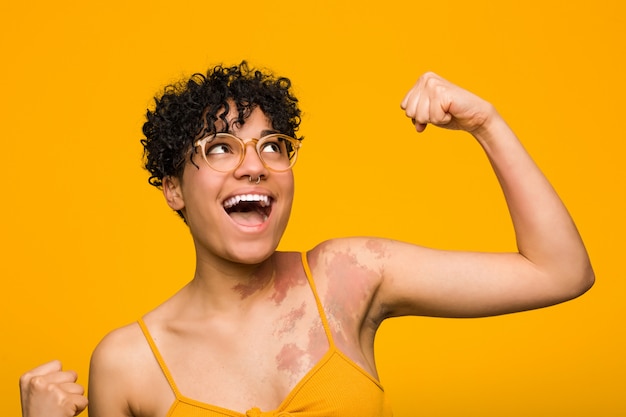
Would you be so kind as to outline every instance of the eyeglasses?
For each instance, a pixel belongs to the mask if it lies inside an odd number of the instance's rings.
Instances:
[[[246,142],[236,136],[226,133],[216,133],[195,141],[195,146],[200,148],[201,154],[206,162],[211,168],[221,172],[229,172],[239,167],[245,158],[246,145],[250,144],[254,145],[257,155],[265,167],[272,171],[279,172],[288,170],[295,164],[298,150],[302,144],[299,140],[283,134],[270,134],[258,139],[251,139]]]

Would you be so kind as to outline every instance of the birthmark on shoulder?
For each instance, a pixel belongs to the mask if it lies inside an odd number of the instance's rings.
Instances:
[[[368,250],[372,252],[376,259],[383,259],[389,256],[387,252],[387,246],[384,240],[378,239],[371,239],[366,242],[365,246]]]
[[[356,254],[347,249],[347,251],[334,253],[327,263],[326,270],[328,281],[324,297],[325,307],[329,316],[334,317],[338,323],[348,322],[352,323],[360,321],[370,302],[374,287],[370,284],[375,281],[379,273],[370,266],[360,261]],[[333,330],[341,330],[341,325]]]
[[[326,266],[326,274],[329,276],[343,276],[347,274],[354,269],[354,267],[359,265],[356,255],[349,250],[351,249],[346,249],[348,250],[333,252],[329,258],[328,262]]]

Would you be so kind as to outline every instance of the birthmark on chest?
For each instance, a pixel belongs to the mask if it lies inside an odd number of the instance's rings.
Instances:
[[[295,377],[298,377],[302,371],[304,365],[305,351],[292,342],[283,346],[283,347],[276,357],[277,370],[284,371]]]
[[[245,283],[240,283],[232,287],[234,291],[240,294],[242,300],[252,295],[256,292],[262,289],[266,284],[266,280],[259,277],[253,277],[249,282]]]
[[[279,326],[274,333],[274,337],[275,336],[279,337],[289,333],[293,333],[293,332],[296,327],[298,322],[304,317],[306,310],[306,303],[303,301],[299,307],[291,309],[288,313],[281,316],[278,322]]]
[[[270,296],[276,305],[280,305],[284,300],[287,296],[288,293],[291,288],[305,284],[306,278],[298,274],[293,273],[291,274],[286,274],[282,276],[275,280],[274,285],[274,293]]]

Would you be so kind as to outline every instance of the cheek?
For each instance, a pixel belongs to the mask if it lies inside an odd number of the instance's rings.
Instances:
[[[289,177],[286,178],[284,186],[284,194],[282,199],[284,207],[284,211],[283,215],[286,222],[290,216],[291,211],[293,203],[295,188],[294,178],[292,173],[290,173]]]
[[[183,173],[182,186],[184,193],[191,198],[197,198],[197,195],[213,195],[217,193],[224,181],[225,174],[215,171],[208,167],[201,161],[196,161],[198,166],[188,162]]]
[[[277,194],[278,202],[282,209],[290,209],[292,205],[294,196],[295,184],[293,172],[291,170],[283,173],[273,173],[268,180],[268,187],[271,182],[273,188]]]
[[[293,201],[295,189],[295,179],[292,171],[289,171],[285,177],[284,181],[284,185],[286,201],[290,202],[289,203],[290,207]]]
[[[199,169],[190,163],[186,168],[183,175],[183,179],[181,187],[183,199],[185,207],[185,212],[188,217],[188,221],[200,216],[204,213],[211,212],[212,207],[220,207],[212,204],[220,199],[219,192],[223,183],[223,177],[218,173],[210,172],[201,166]]]

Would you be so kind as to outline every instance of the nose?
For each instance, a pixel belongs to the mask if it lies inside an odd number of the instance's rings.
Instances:
[[[247,177],[250,178],[254,178],[267,177],[269,173],[259,156],[256,149],[256,140],[250,140],[244,143],[243,157],[239,166],[235,169],[234,173],[237,178]]]

